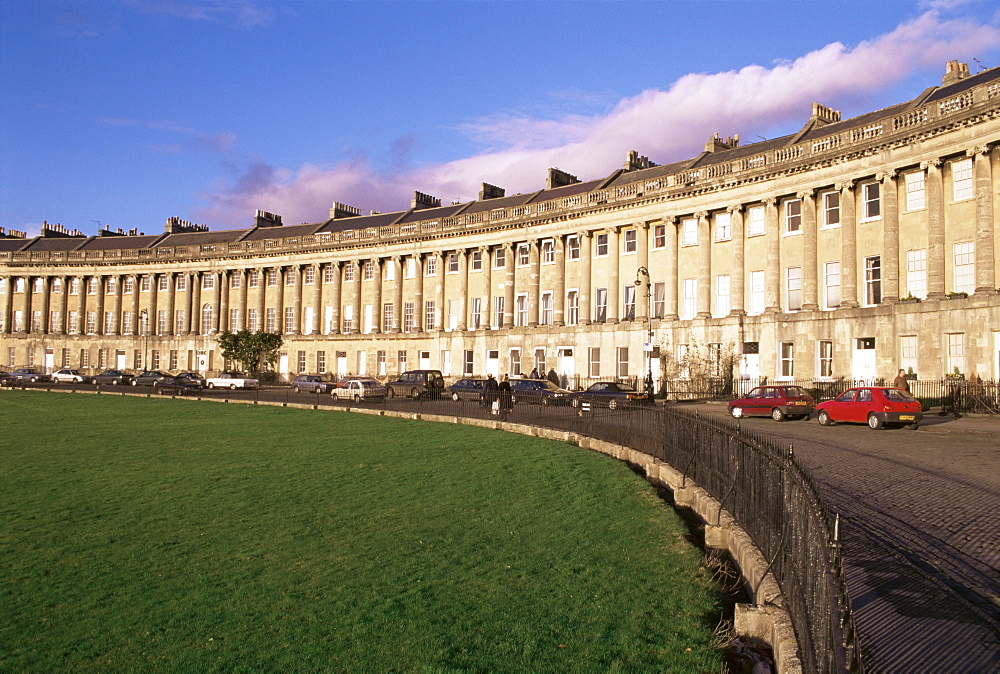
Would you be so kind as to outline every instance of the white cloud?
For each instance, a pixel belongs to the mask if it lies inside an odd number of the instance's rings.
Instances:
[[[585,179],[607,175],[622,163],[628,151],[634,149],[661,164],[694,156],[712,134],[750,136],[753,131],[805,122],[813,100],[832,106],[872,96],[917,71],[940,65],[953,58],[969,59],[979,51],[1000,45],[999,29],[970,21],[945,19],[934,9],[874,39],[850,48],[835,42],[791,61],[768,66],[752,65],[729,72],[690,74],[680,78],[668,90],[650,90],[620,101],[607,115],[568,114],[559,119],[535,119],[525,116],[502,116],[469,122],[466,129],[497,148],[480,154],[407,172],[375,172],[367,162],[355,161],[327,168],[308,165],[294,171],[269,170],[261,174],[258,166],[252,180],[250,170],[236,186],[207,195],[208,206],[200,211],[196,219],[219,226],[245,226],[255,207],[283,214],[288,223],[323,220],[333,200],[385,211],[404,209],[414,189],[442,197],[442,201],[473,199],[483,181],[505,187],[508,194],[539,190],[548,167],[559,167]]]

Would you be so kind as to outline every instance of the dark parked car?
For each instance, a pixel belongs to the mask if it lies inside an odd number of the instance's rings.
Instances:
[[[404,396],[414,398],[428,397],[439,398],[444,389],[444,379],[440,370],[421,369],[403,372],[396,381],[388,382],[386,386],[387,396],[391,398]]]
[[[648,400],[646,395],[627,384],[610,381],[608,382],[598,382],[593,384],[585,390],[572,393],[571,398],[571,403],[574,407],[578,407],[585,403],[605,406],[615,410],[620,404],[632,401],[644,401]]]
[[[482,378],[463,378],[448,387],[451,399],[455,401],[466,400],[472,400],[483,403],[483,397],[484,387],[486,380]]]
[[[315,375],[298,375],[291,383],[292,388],[296,393],[304,391],[314,393],[326,393],[333,384],[324,380],[320,377]]]
[[[41,382],[48,382],[52,380],[48,375],[32,367],[16,369],[7,375],[8,381],[13,384],[28,382],[32,383]]]
[[[200,391],[202,386],[195,380],[185,377],[165,375],[153,381],[152,385],[157,392],[161,394],[173,393],[177,395],[184,395],[185,392]]]
[[[903,425],[915,430],[922,419],[922,405],[910,393],[903,389],[888,387],[862,387],[849,389],[832,400],[820,403],[816,408],[820,425],[829,426],[837,422],[867,423],[873,430],[879,430],[890,424]]]
[[[198,388],[204,388],[206,379],[203,376],[197,373],[189,372],[183,372],[176,375],[176,378],[186,380],[195,383]]]
[[[121,385],[128,384],[131,380],[131,376],[124,373],[119,370],[112,369],[108,369],[90,378],[90,382],[95,385]]]
[[[134,377],[131,382],[132,386],[137,386],[141,385],[146,386],[150,386],[154,385],[156,381],[165,377],[170,377],[170,375],[164,372],[156,370],[144,371],[140,374]]]
[[[787,418],[792,419],[807,419],[813,411],[815,402],[811,395],[803,388],[798,386],[790,386],[774,385],[757,387],[753,389],[744,397],[731,401],[728,405],[730,414],[735,418],[739,418],[747,416],[770,416],[776,421],[782,421]]]
[[[564,405],[570,402],[572,392],[557,386],[547,379],[514,379],[510,381],[513,395],[516,403],[526,403],[546,405]]]

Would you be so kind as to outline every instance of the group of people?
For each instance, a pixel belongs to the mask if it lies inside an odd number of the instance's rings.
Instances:
[[[497,414],[503,418],[508,416],[513,407],[513,398],[508,374],[504,374],[499,382],[497,380],[491,372],[484,383],[483,404],[490,405],[494,414]]]

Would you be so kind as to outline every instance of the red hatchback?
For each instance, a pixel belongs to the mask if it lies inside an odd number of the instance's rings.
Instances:
[[[814,399],[806,390],[799,386],[783,385],[755,387],[745,397],[731,401],[728,406],[730,414],[737,419],[746,416],[770,416],[776,421],[781,421],[785,419],[808,418],[814,409]]]
[[[860,387],[847,390],[834,399],[820,403],[817,407],[818,421],[821,425],[828,426],[838,422],[866,423],[874,430],[882,429],[888,424],[904,425],[915,430],[922,418],[922,406],[910,393],[903,389],[887,387]]]

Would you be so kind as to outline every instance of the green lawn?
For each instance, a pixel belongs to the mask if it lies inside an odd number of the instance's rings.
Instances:
[[[76,669],[159,670],[532,671],[648,670],[683,672],[721,671],[724,658],[713,637],[722,598],[679,519],[642,478],[614,460],[570,445],[486,429],[343,413],[190,401],[0,390],[0,671]]]

